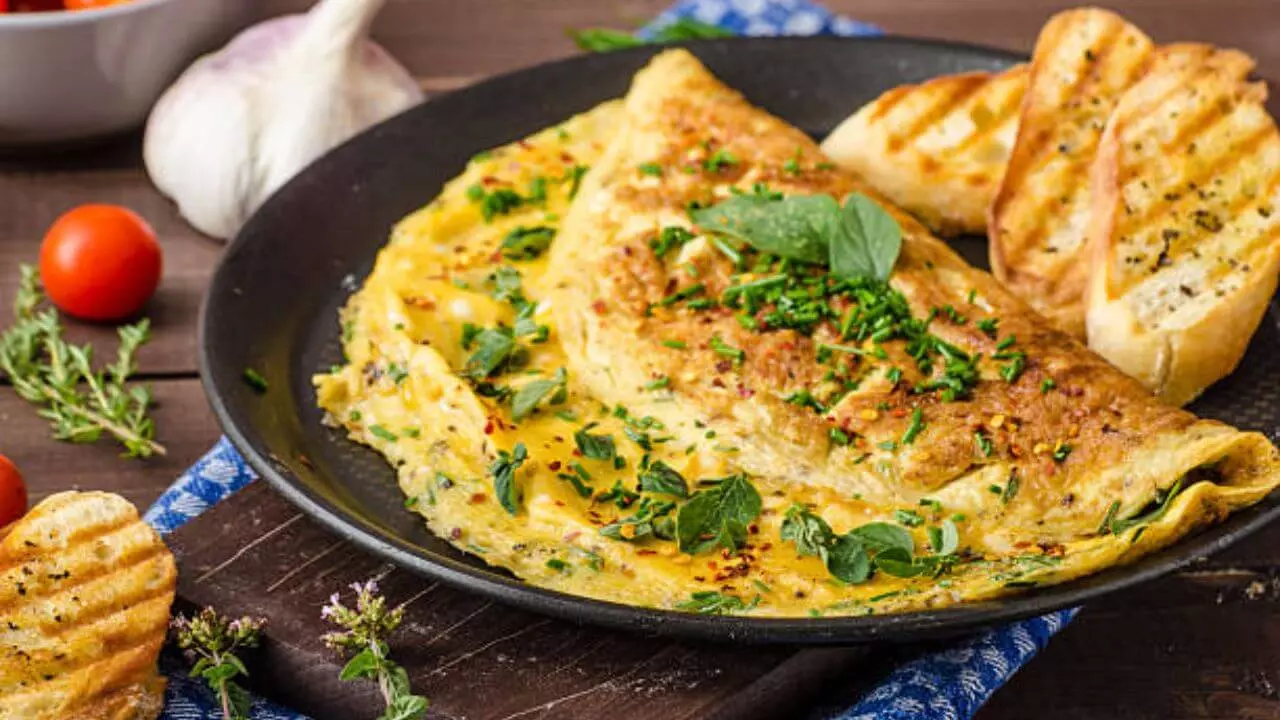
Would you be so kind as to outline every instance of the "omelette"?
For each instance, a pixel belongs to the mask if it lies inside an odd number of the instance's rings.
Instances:
[[[942,607],[1069,580],[1144,555],[1267,495],[1280,481],[1277,451],[1267,439],[1161,404],[1138,384],[1039,317],[989,275],[970,267],[924,227],[826,159],[810,138],[718,82],[689,52],[671,49],[637,74],[628,95],[507,146],[481,154],[427,206],[398,224],[367,280],[341,313],[345,364],[315,378],[318,401],[332,424],[383,454],[396,469],[407,506],[456,547],[541,587],[618,603],[691,612],[761,616],[861,615]]]

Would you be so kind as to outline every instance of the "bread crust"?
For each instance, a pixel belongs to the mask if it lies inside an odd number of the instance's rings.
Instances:
[[[98,492],[54,494],[35,507],[0,540],[0,720],[151,720],[160,714],[165,682],[156,672],[157,657],[165,639],[177,579],[176,562],[155,531],[143,522],[132,505],[117,495]]]
[[[1184,405],[1236,368],[1276,289],[1280,262],[1280,218],[1269,217],[1280,191],[1280,137],[1262,105],[1266,88],[1244,81],[1253,68],[1253,59],[1234,50],[1188,53],[1158,67],[1126,93],[1108,123],[1092,170],[1093,210],[1091,218],[1087,322],[1089,346],[1171,404]]]
[[[939,77],[917,85],[904,85],[888,91],[842,122],[823,142],[820,149],[843,168],[856,174],[941,235],[980,234],[986,232],[988,209],[999,186],[1016,135],[1019,112],[1028,81],[1027,66],[1018,65],[1000,73],[975,72]]]
[[[1083,295],[1086,285],[1085,242],[1090,206],[1089,172],[1106,119],[1123,91],[1146,71],[1155,49],[1150,38],[1116,14],[1096,8],[1083,8],[1060,13],[1049,20],[1039,35],[1031,63],[1029,87],[1023,101],[1016,143],[989,215],[990,261],[995,276],[1063,331],[1083,340],[1085,334]]]

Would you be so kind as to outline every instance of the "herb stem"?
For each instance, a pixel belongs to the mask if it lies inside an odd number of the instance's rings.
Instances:
[[[128,428],[114,422],[97,412],[83,408],[69,401],[48,385],[38,380],[23,381],[24,385],[38,391],[49,401],[65,411],[95,425],[110,434],[125,445],[135,444],[143,446],[152,454],[163,457],[168,452],[164,446]],[[5,371],[10,372],[6,366]]]

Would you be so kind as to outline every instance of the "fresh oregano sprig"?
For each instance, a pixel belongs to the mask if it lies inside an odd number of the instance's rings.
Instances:
[[[340,673],[340,679],[347,681],[361,679],[376,680],[387,709],[377,720],[418,720],[424,717],[428,704],[427,698],[412,694],[407,672],[389,658],[388,638],[399,626],[403,618],[403,608],[387,609],[385,598],[378,594],[377,583],[372,581],[352,584],[356,597],[355,608],[342,605],[338,592],[332,595],[329,602],[321,611],[321,617],[343,629],[339,632],[328,633],[321,638],[327,646],[344,654],[353,654]]]
[[[55,440],[89,444],[108,434],[123,446],[127,457],[146,457],[165,454],[165,449],[155,441],[155,425],[147,413],[153,401],[149,387],[125,384],[137,369],[136,356],[138,349],[149,340],[149,323],[146,319],[118,328],[120,342],[115,360],[100,371],[92,367],[92,346],[70,344],[62,336],[63,329],[57,311],[45,307],[37,272],[32,266],[22,265],[20,282],[14,303],[14,324],[0,336],[0,374],[10,382],[20,397],[39,407],[38,414],[50,422]]]
[[[236,653],[240,650],[253,648],[259,645],[265,620],[246,617],[233,620],[220,616],[213,608],[207,607],[191,618],[179,614],[171,623],[177,635],[177,643],[194,663],[190,676],[202,678],[217,697],[224,720],[247,720],[251,702],[248,692],[235,682],[235,678],[249,675],[245,665]]]

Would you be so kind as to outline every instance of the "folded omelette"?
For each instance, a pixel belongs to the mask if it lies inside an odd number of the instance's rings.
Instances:
[[[1276,448],[1265,438],[1167,406],[1072,339],[1054,330],[986,273],[970,267],[913,219],[828,162],[810,138],[718,82],[692,55],[672,49],[636,75],[629,95],[508,146],[480,154],[431,204],[403,221],[341,316],[347,363],[315,378],[319,404],[353,439],[379,450],[396,468],[407,505],[452,544],[539,586],[620,603],[695,612],[782,616],[871,614],[945,606],[1071,579],[1136,558],[1266,496],[1280,480]]]

